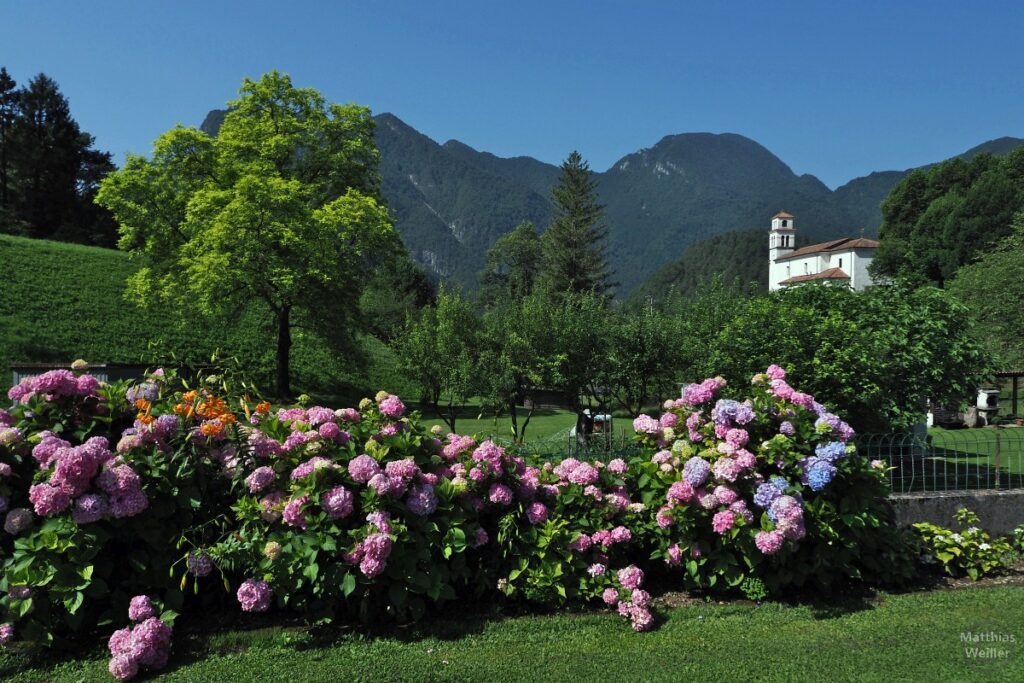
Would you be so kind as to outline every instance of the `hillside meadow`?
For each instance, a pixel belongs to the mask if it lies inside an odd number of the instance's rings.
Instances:
[[[94,247],[0,235],[0,389],[6,390],[11,381],[9,366],[12,362],[69,362],[80,357],[92,362],[159,363],[175,359],[191,363],[209,362],[213,355],[246,358],[246,369],[259,386],[269,386],[274,361],[273,334],[265,317],[250,309],[235,318],[208,319],[196,314],[180,317],[162,309],[142,310],[123,298],[124,282],[137,266],[122,252]],[[350,401],[381,388],[414,398],[416,391],[398,372],[392,351],[374,337],[362,337],[359,357],[339,358],[322,340],[302,330],[295,330],[292,359],[296,387],[311,394]]]

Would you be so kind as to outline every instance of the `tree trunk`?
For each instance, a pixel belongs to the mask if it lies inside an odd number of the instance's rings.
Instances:
[[[276,376],[276,392],[279,398],[286,399],[291,397],[290,376],[290,350],[292,341],[290,331],[290,307],[286,306],[281,309],[278,315],[277,369]]]

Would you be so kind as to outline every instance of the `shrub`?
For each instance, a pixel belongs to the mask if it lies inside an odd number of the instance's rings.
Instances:
[[[50,639],[123,622],[132,596],[148,595],[175,611],[198,606],[260,612],[275,608],[296,611],[315,624],[342,619],[409,621],[452,599],[494,596],[545,606],[601,601],[618,609],[636,631],[650,629],[655,620],[643,584],[645,572],[670,572],[688,588],[741,591],[753,597],[804,586],[832,591],[852,581],[879,583],[904,579],[912,567],[909,548],[893,529],[883,468],[856,455],[848,426],[809,396],[791,389],[780,367],[754,377],[749,399],[736,400],[720,378],[690,386],[657,417],[641,416],[635,424],[643,455],[603,463],[566,459],[554,464],[516,455],[489,441],[424,429],[398,397],[384,392],[354,408],[278,407],[235,393],[229,378],[208,378],[193,388],[158,370],[142,384],[101,386],[90,377],[60,370],[12,388],[13,408],[0,414],[0,484],[7,508],[0,582],[1,638]],[[128,676],[137,669],[113,647],[116,675]]]
[[[965,508],[961,508],[954,518],[963,531],[959,532],[928,523],[916,523],[914,527],[924,544],[926,551],[923,557],[926,563],[938,562],[947,574],[954,576],[968,575],[974,581],[1004,566],[1007,556],[1013,551],[1010,542],[1002,538],[993,539],[990,534],[979,527],[980,520],[976,514]]]

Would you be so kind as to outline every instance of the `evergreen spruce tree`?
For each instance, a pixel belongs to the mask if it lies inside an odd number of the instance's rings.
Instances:
[[[15,82],[4,69],[0,69],[0,231],[25,234],[33,237],[111,246],[116,245],[117,229],[108,212],[93,203],[100,181],[114,168],[110,154],[93,148],[94,138],[82,130],[71,115],[69,103],[55,82],[44,74],[39,74],[24,87],[14,91]]]
[[[543,280],[550,291],[556,294],[590,292],[605,296],[614,285],[606,258],[608,230],[602,223],[605,207],[598,202],[595,181],[588,165],[577,151],[573,151],[562,165],[559,182],[552,190],[553,213],[552,221],[542,240],[544,257]]]
[[[11,161],[11,152],[12,130],[17,114],[18,92],[15,88],[17,84],[4,67],[0,67],[0,222],[8,218],[12,200],[11,191],[13,182],[10,173]]]

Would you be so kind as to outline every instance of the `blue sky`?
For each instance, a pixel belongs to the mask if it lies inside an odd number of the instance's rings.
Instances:
[[[297,84],[317,87],[331,100],[364,103],[377,112],[389,111],[440,142],[452,138],[503,156],[528,155],[557,164],[571,149],[578,148],[598,171],[667,134],[696,131],[737,132],[759,141],[799,173],[813,173],[832,187],[873,170],[904,168],[943,159],[993,137],[1024,134],[1024,3],[960,1],[680,2],[579,1],[293,2],[19,2],[0,0],[0,62],[21,82],[42,70],[56,79],[70,100],[74,116],[120,164],[126,152],[147,153],[154,137],[178,122],[198,125],[207,111],[234,97],[241,79],[275,68],[290,73]]]

